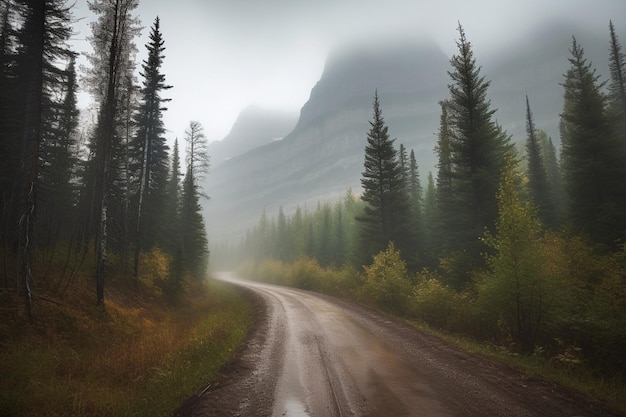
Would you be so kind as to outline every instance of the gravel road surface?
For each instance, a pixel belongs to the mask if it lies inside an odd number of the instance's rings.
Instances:
[[[615,416],[598,405],[594,405],[577,395],[540,380],[527,377],[509,368],[465,352],[437,338],[422,332],[402,322],[361,306],[334,298],[300,290],[245,281],[229,273],[219,273],[218,279],[244,287],[256,306],[257,322],[247,341],[235,359],[224,368],[218,384],[186,402],[174,415],[179,416],[206,417],[221,416],[289,416],[293,417],[374,416],[505,416],[586,417]]]

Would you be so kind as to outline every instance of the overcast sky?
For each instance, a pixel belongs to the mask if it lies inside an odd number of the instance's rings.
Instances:
[[[167,82],[174,87],[166,93],[172,99],[164,116],[169,141],[177,137],[182,141],[185,129],[192,119],[201,122],[210,141],[222,139],[229,131],[239,112],[248,105],[298,112],[308,98],[311,89],[319,79],[328,53],[358,40],[376,37],[390,37],[433,38],[448,55],[454,54],[457,22],[461,22],[478,58],[512,37],[522,37],[539,24],[558,18],[579,22],[608,35],[608,20],[612,19],[621,34],[626,27],[626,0],[316,0],[141,0],[136,13],[144,26],[142,37],[136,41],[142,59],[145,55],[145,45],[149,29],[158,14],[166,49],[163,69]],[[89,44],[79,41],[89,35],[88,22],[94,19],[84,0],[77,0],[73,16],[81,21],[76,24],[78,52],[91,51]]]

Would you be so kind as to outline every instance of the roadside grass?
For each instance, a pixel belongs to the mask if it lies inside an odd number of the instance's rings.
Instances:
[[[421,321],[406,320],[407,323],[423,331],[449,342],[467,352],[479,355],[512,368],[528,376],[551,382],[562,388],[584,395],[587,399],[612,411],[626,416],[626,383],[624,379],[616,375],[612,376],[606,376],[592,369],[585,364],[562,357],[554,358],[546,358],[541,351],[529,356],[513,353],[505,347],[475,341],[465,337],[441,331],[433,328]]]
[[[94,296],[84,286],[74,285],[60,305],[37,300],[34,324],[28,324],[15,317],[1,317],[0,333],[0,415],[5,416],[167,416],[187,398],[198,392],[215,379],[221,366],[229,360],[243,340],[252,322],[252,308],[235,289],[225,284],[211,281],[191,284],[177,307],[170,307],[155,288],[141,284],[135,289],[119,287],[108,290],[105,309],[94,307]],[[5,310],[0,316],[8,316]]]

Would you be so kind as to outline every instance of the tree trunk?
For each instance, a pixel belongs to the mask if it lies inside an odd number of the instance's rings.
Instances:
[[[27,78],[23,142],[23,155],[18,196],[16,203],[21,207],[19,221],[20,240],[19,248],[21,259],[21,279],[23,287],[26,311],[30,321],[33,321],[31,288],[32,276],[32,261],[35,211],[37,206],[36,193],[36,186],[38,167],[38,155],[41,138],[43,79],[43,65],[45,22],[45,0],[38,0],[36,4],[31,4],[30,28],[32,28],[30,35],[31,39],[27,49],[29,58],[27,71],[22,75]]]

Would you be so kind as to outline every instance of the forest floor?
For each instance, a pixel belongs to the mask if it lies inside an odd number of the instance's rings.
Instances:
[[[118,282],[110,283],[105,294],[105,307],[96,307],[94,291],[86,281],[73,283],[62,298],[56,298],[41,290],[34,299],[34,322],[30,323],[21,309],[22,300],[9,291],[0,292],[0,416],[167,416],[186,399],[202,391],[216,378],[218,370],[231,358],[245,337],[253,321],[253,310],[241,293],[231,286],[216,282],[190,284],[175,307],[168,303],[157,287],[141,283],[137,286]]]

